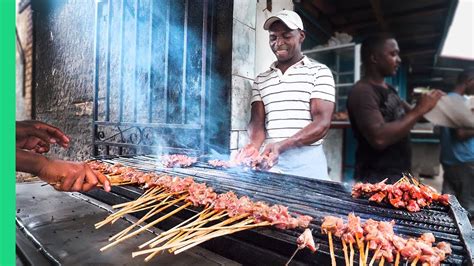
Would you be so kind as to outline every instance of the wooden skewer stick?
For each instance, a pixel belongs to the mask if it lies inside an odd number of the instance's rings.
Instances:
[[[400,252],[397,252],[394,264],[394,266],[398,266],[399,265],[400,257]]]
[[[230,229],[243,228],[251,228],[255,227],[255,224],[247,224],[253,221],[248,220],[245,224],[236,224],[228,226],[214,226],[203,228],[194,228],[184,229],[181,231],[201,231],[220,230]],[[270,226],[270,223],[269,224]]]
[[[380,250],[380,246],[379,246],[376,251],[375,251],[373,256],[369,264],[369,266],[372,266],[374,262],[376,257],[378,254]]]
[[[123,208],[108,216],[104,221],[100,222],[95,225],[96,227],[97,228],[110,222],[112,222],[112,223],[118,219],[116,218],[119,218],[128,213],[132,213],[135,208],[146,206],[159,200],[163,198],[154,197],[150,197],[148,198],[144,198],[139,201],[134,201],[125,203],[128,205],[123,205],[124,207]]]
[[[364,255],[365,257],[364,250],[364,243],[356,234],[356,239],[359,250],[359,265],[365,266],[364,261]]]
[[[215,219],[210,219],[215,216],[213,215],[220,217],[219,219],[226,215],[221,212],[218,213],[218,212],[214,210],[210,212],[205,214],[200,217],[195,221],[185,226],[174,228],[170,229],[165,232],[161,233],[164,235],[170,234],[181,230],[185,228],[189,228],[196,225],[197,224],[206,223],[207,221],[211,221]]]
[[[113,224],[122,217],[127,214],[138,212],[138,211],[146,209],[149,207],[153,207],[157,205],[151,205],[152,204],[156,202],[158,200],[151,200],[141,205],[133,206],[133,207],[128,209],[121,212],[120,215],[116,215],[115,218],[109,223]],[[162,205],[166,204],[166,203],[171,196],[169,196],[160,202],[158,205]],[[145,207],[146,205],[150,205],[150,206]]]
[[[131,204],[130,206],[125,207],[118,211],[110,215],[105,219],[101,222],[95,224],[96,229],[100,228],[101,227],[110,222],[112,224],[126,214],[135,212],[133,210],[134,208],[138,208],[135,204]],[[141,206],[145,206],[153,203],[157,201],[158,200],[152,200],[145,203],[141,203],[140,207]],[[166,200],[171,196],[169,196],[164,200],[161,202],[166,202]]]
[[[246,214],[243,214],[232,217],[217,224],[214,226],[220,226],[229,224],[247,217],[250,215],[248,213],[244,213]],[[186,236],[178,239],[178,244],[180,240],[181,241],[189,239],[196,239],[196,238],[207,234],[210,233],[211,230],[208,231],[202,231],[194,232]],[[174,252],[174,250],[170,250],[170,252]]]
[[[149,244],[150,248],[152,248],[156,246],[164,241],[169,239],[171,238],[173,238],[166,243],[167,244],[168,244],[172,242],[184,234],[190,234],[188,233],[182,232],[178,230],[174,230],[174,232],[166,235],[156,240],[152,243]],[[193,225],[193,226],[200,227],[206,224],[204,223],[201,223]],[[154,252],[156,253],[151,254],[149,260],[159,252]],[[211,211],[211,213],[213,212],[215,211]],[[166,233],[169,231],[165,232]]]
[[[350,261],[349,265],[352,266],[354,265],[354,254],[353,243],[351,242],[349,242],[350,254]]]
[[[207,218],[211,216],[215,213],[218,212],[214,210],[206,214],[200,216],[197,221],[177,229],[179,229],[150,244],[150,248],[152,248],[166,240],[170,238],[173,238],[164,245],[167,245],[173,242],[179,238],[181,237],[182,238],[191,233],[189,232],[185,232],[179,230],[183,229],[181,228],[194,226],[194,228],[198,228],[203,226],[209,221],[211,221],[211,218],[216,218],[221,219],[218,217],[222,217],[226,215],[226,213],[219,215],[215,215],[212,217],[208,219]],[[145,261],[149,261],[160,251],[156,251],[151,254],[145,258]]]
[[[172,230],[180,227],[191,221],[209,210],[209,208],[207,208],[205,209],[191,217],[177,225],[170,229],[168,230]],[[152,243],[160,238],[164,232],[161,233],[161,234],[150,240],[144,243],[139,246],[139,249],[141,249],[146,246]]]
[[[121,207],[131,205],[135,205],[141,202],[141,201],[145,201],[151,199],[151,197],[161,195],[159,194],[165,191],[163,191],[157,187],[154,188],[149,190],[148,190],[138,198],[136,200],[119,204],[114,205],[111,207],[115,209]]]
[[[210,220],[199,220],[201,217],[199,219],[187,225],[183,226],[179,228],[171,229],[167,231],[162,233],[160,238],[149,244],[150,248],[152,248],[166,240],[174,236],[174,238],[167,242],[171,242],[175,240],[179,237],[184,235],[185,234],[187,235],[191,233],[189,232],[184,232],[180,231],[184,228],[188,228],[191,227],[198,228],[203,226]],[[206,219],[208,215],[209,216],[210,216],[216,212],[212,211],[202,217],[202,219]],[[222,217],[226,215],[224,214],[219,216]],[[170,235],[170,237],[167,236]]]
[[[171,216],[192,204],[193,203],[189,202],[176,209],[164,216],[160,217],[160,218],[133,232],[125,236],[124,236],[109,244],[100,249],[100,251],[102,251],[106,250],[106,249],[116,245],[125,240],[140,233],[154,225]]]
[[[365,255],[364,260],[364,265],[367,265],[367,261],[369,256],[369,243],[367,243],[364,254]]]
[[[170,197],[179,195],[179,193],[161,193],[163,194],[156,195],[152,195],[148,196],[145,198],[138,199],[134,201],[127,203],[129,204],[118,211],[114,214],[111,216],[120,217],[124,215],[124,214],[136,212],[142,207],[145,206],[150,205],[150,204],[160,200],[163,202],[170,198]],[[112,220],[112,223],[118,219],[116,218]],[[181,196],[186,196],[186,194],[185,194]]]
[[[178,249],[179,250],[174,251],[175,256],[176,255],[189,249],[204,242],[216,237],[219,237],[224,235],[233,234],[233,233],[249,229],[248,227],[239,227],[241,228],[234,229],[224,230],[224,232],[215,236],[208,238],[205,236],[201,238],[204,238],[198,241],[193,243],[194,244],[187,245]],[[271,225],[269,222],[264,221],[264,222],[259,223],[252,225],[255,229],[255,227],[259,227]],[[216,233],[219,233],[223,231],[221,231],[216,231]]]
[[[346,240],[342,239],[343,249],[345,261],[345,265],[348,266],[349,266],[349,259],[347,250],[347,246],[345,241]]]
[[[158,251],[164,250],[175,247],[194,243],[196,241],[195,239],[191,239],[183,242],[177,243],[173,243],[159,247],[150,249],[133,252],[132,253],[132,257],[135,257],[141,255],[152,253]],[[230,230],[222,230],[220,231],[214,232],[205,236],[199,240],[205,240],[220,236],[234,232]],[[245,230],[243,229],[234,229],[235,232],[239,230]]]
[[[113,241],[115,239],[119,239],[121,238],[131,230],[139,224],[146,220],[147,219],[172,206],[178,202],[185,199],[185,196],[182,197],[169,202],[163,202],[156,205],[154,209],[153,209],[140,219],[131,225],[127,228],[118,233],[109,239],[109,241]],[[167,204],[166,205],[158,209],[157,208],[163,205],[165,204]]]
[[[417,255],[416,257],[411,264],[411,266],[416,266],[417,263],[420,257],[420,255]]]
[[[304,246],[300,246],[298,244],[296,249],[291,256],[285,265],[286,266],[290,265],[289,264],[297,253],[298,251],[304,248]]]
[[[141,197],[133,201],[123,203],[114,205],[111,207],[114,209],[125,207],[132,207],[138,205],[139,205],[144,202],[154,199],[159,199],[164,198],[171,195],[174,195],[174,193],[161,193],[163,194],[158,194],[154,195],[150,194],[144,197]]]
[[[153,208],[145,215],[137,221],[123,230],[113,236],[109,238],[109,241],[113,241],[113,240],[121,237],[122,236],[123,236],[129,232],[136,226],[144,221],[150,217],[150,215],[155,214],[156,214],[155,210],[156,211],[160,205],[161,204],[156,204],[158,205],[153,206]]]
[[[330,252],[331,260],[331,264],[332,266],[336,266],[336,263],[334,249],[332,237],[332,232],[330,231],[328,231],[328,237]]]
[[[379,266],[384,266],[385,259],[386,258],[382,256],[382,257],[379,263]]]

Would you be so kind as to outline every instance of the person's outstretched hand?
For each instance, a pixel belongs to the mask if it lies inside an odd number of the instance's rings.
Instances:
[[[34,151],[38,153],[44,153],[49,151],[51,144],[57,144],[65,148],[69,147],[69,138],[59,129],[51,125],[38,121],[31,121],[20,121],[16,122],[16,147],[20,149],[24,149]]]
[[[52,160],[48,159],[43,165],[37,175],[43,180],[53,185],[56,190],[63,191],[88,191],[98,185],[102,185],[105,191],[110,191],[110,182],[105,175],[98,173],[94,173],[90,167],[86,163],[80,162],[73,162],[58,160]]]
[[[446,95],[445,93],[441,91],[436,89],[422,95],[418,101],[415,107],[421,114],[424,114],[428,112],[435,107],[437,103],[440,99],[442,96]]]

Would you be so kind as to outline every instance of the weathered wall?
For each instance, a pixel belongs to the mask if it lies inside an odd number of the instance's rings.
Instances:
[[[33,31],[32,10],[30,5],[17,11],[16,25],[17,33],[16,62],[16,120],[26,120],[31,119],[32,113],[32,79],[33,47],[33,40],[32,35]]]
[[[247,125],[250,118],[250,100],[253,80],[255,76],[255,55],[256,51],[255,47],[256,7],[256,0],[244,0],[238,1],[234,0],[233,31],[233,37],[232,41],[233,45],[232,58],[232,82],[231,105],[231,123],[230,150],[236,150],[246,144],[248,140],[248,136],[246,130]]]
[[[73,1],[75,0],[55,1],[41,1],[41,6],[35,7],[35,47],[36,51],[35,66],[35,81],[34,88],[36,95],[36,119],[53,124],[61,129],[71,137],[72,141],[69,149],[65,150],[56,147],[50,152],[54,156],[69,159],[78,160],[89,158],[92,150],[92,126],[93,75],[94,65],[93,57],[94,39],[93,35],[95,15],[95,0],[89,0]]]

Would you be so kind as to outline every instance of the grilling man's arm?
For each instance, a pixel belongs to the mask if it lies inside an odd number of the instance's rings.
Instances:
[[[264,141],[266,136],[265,129],[265,112],[264,105],[262,101],[257,101],[252,103],[251,112],[251,117],[250,122],[248,126],[248,132],[250,140],[249,144],[253,146],[258,150]]]
[[[460,128],[455,130],[455,135],[458,140],[464,141],[470,138],[473,138],[474,136],[474,129]]]
[[[313,122],[312,122],[291,137],[285,140],[281,143],[280,153],[290,149],[304,146],[309,145],[323,138],[327,133],[330,127],[332,115],[334,111],[335,104],[333,102],[315,98],[310,101],[311,114]]]

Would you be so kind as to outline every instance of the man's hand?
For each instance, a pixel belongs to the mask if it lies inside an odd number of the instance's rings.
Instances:
[[[250,143],[246,145],[241,149],[240,149],[233,160],[233,161],[238,162],[240,162],[246,159],[246,158],[250,158],[255,157],[259,155],[259,149],[254,146],[254,145]]]
[[[422,115],[428,112],[435,107],[440,98],[445,95],[445,93],[441,91],[436,89],[422,95],[420,99],[418,101],[414,109],[416,110]]]
[[[269,158],[268,159],[268,164],[271,166],[276,165],[278,162],[279,155],[283,152],[283,143],[281,142],[276,142],[274,143],[270,143],[266,145],[265,146],[263,153],[262,151],[262,156]]]
[[[45,181],[53,185],[56,190],[63,191],[87,191],[97,186],[97,184],[101,184],[105,191],[110,191],[110,182],[104,175],[97,173],[97,176],[86,163],[71,162],[59,160],[47,160],[42,167],[38,174],[39,177]]]
[[[45,123],[37,121],[20,121],[16,123],[16,147],[20,149],[33,150],[38,153],[43,153],[48,152],[51,144],[57,144],[65,148],[69,147],[69,138],[59,129],[55,127]]]

